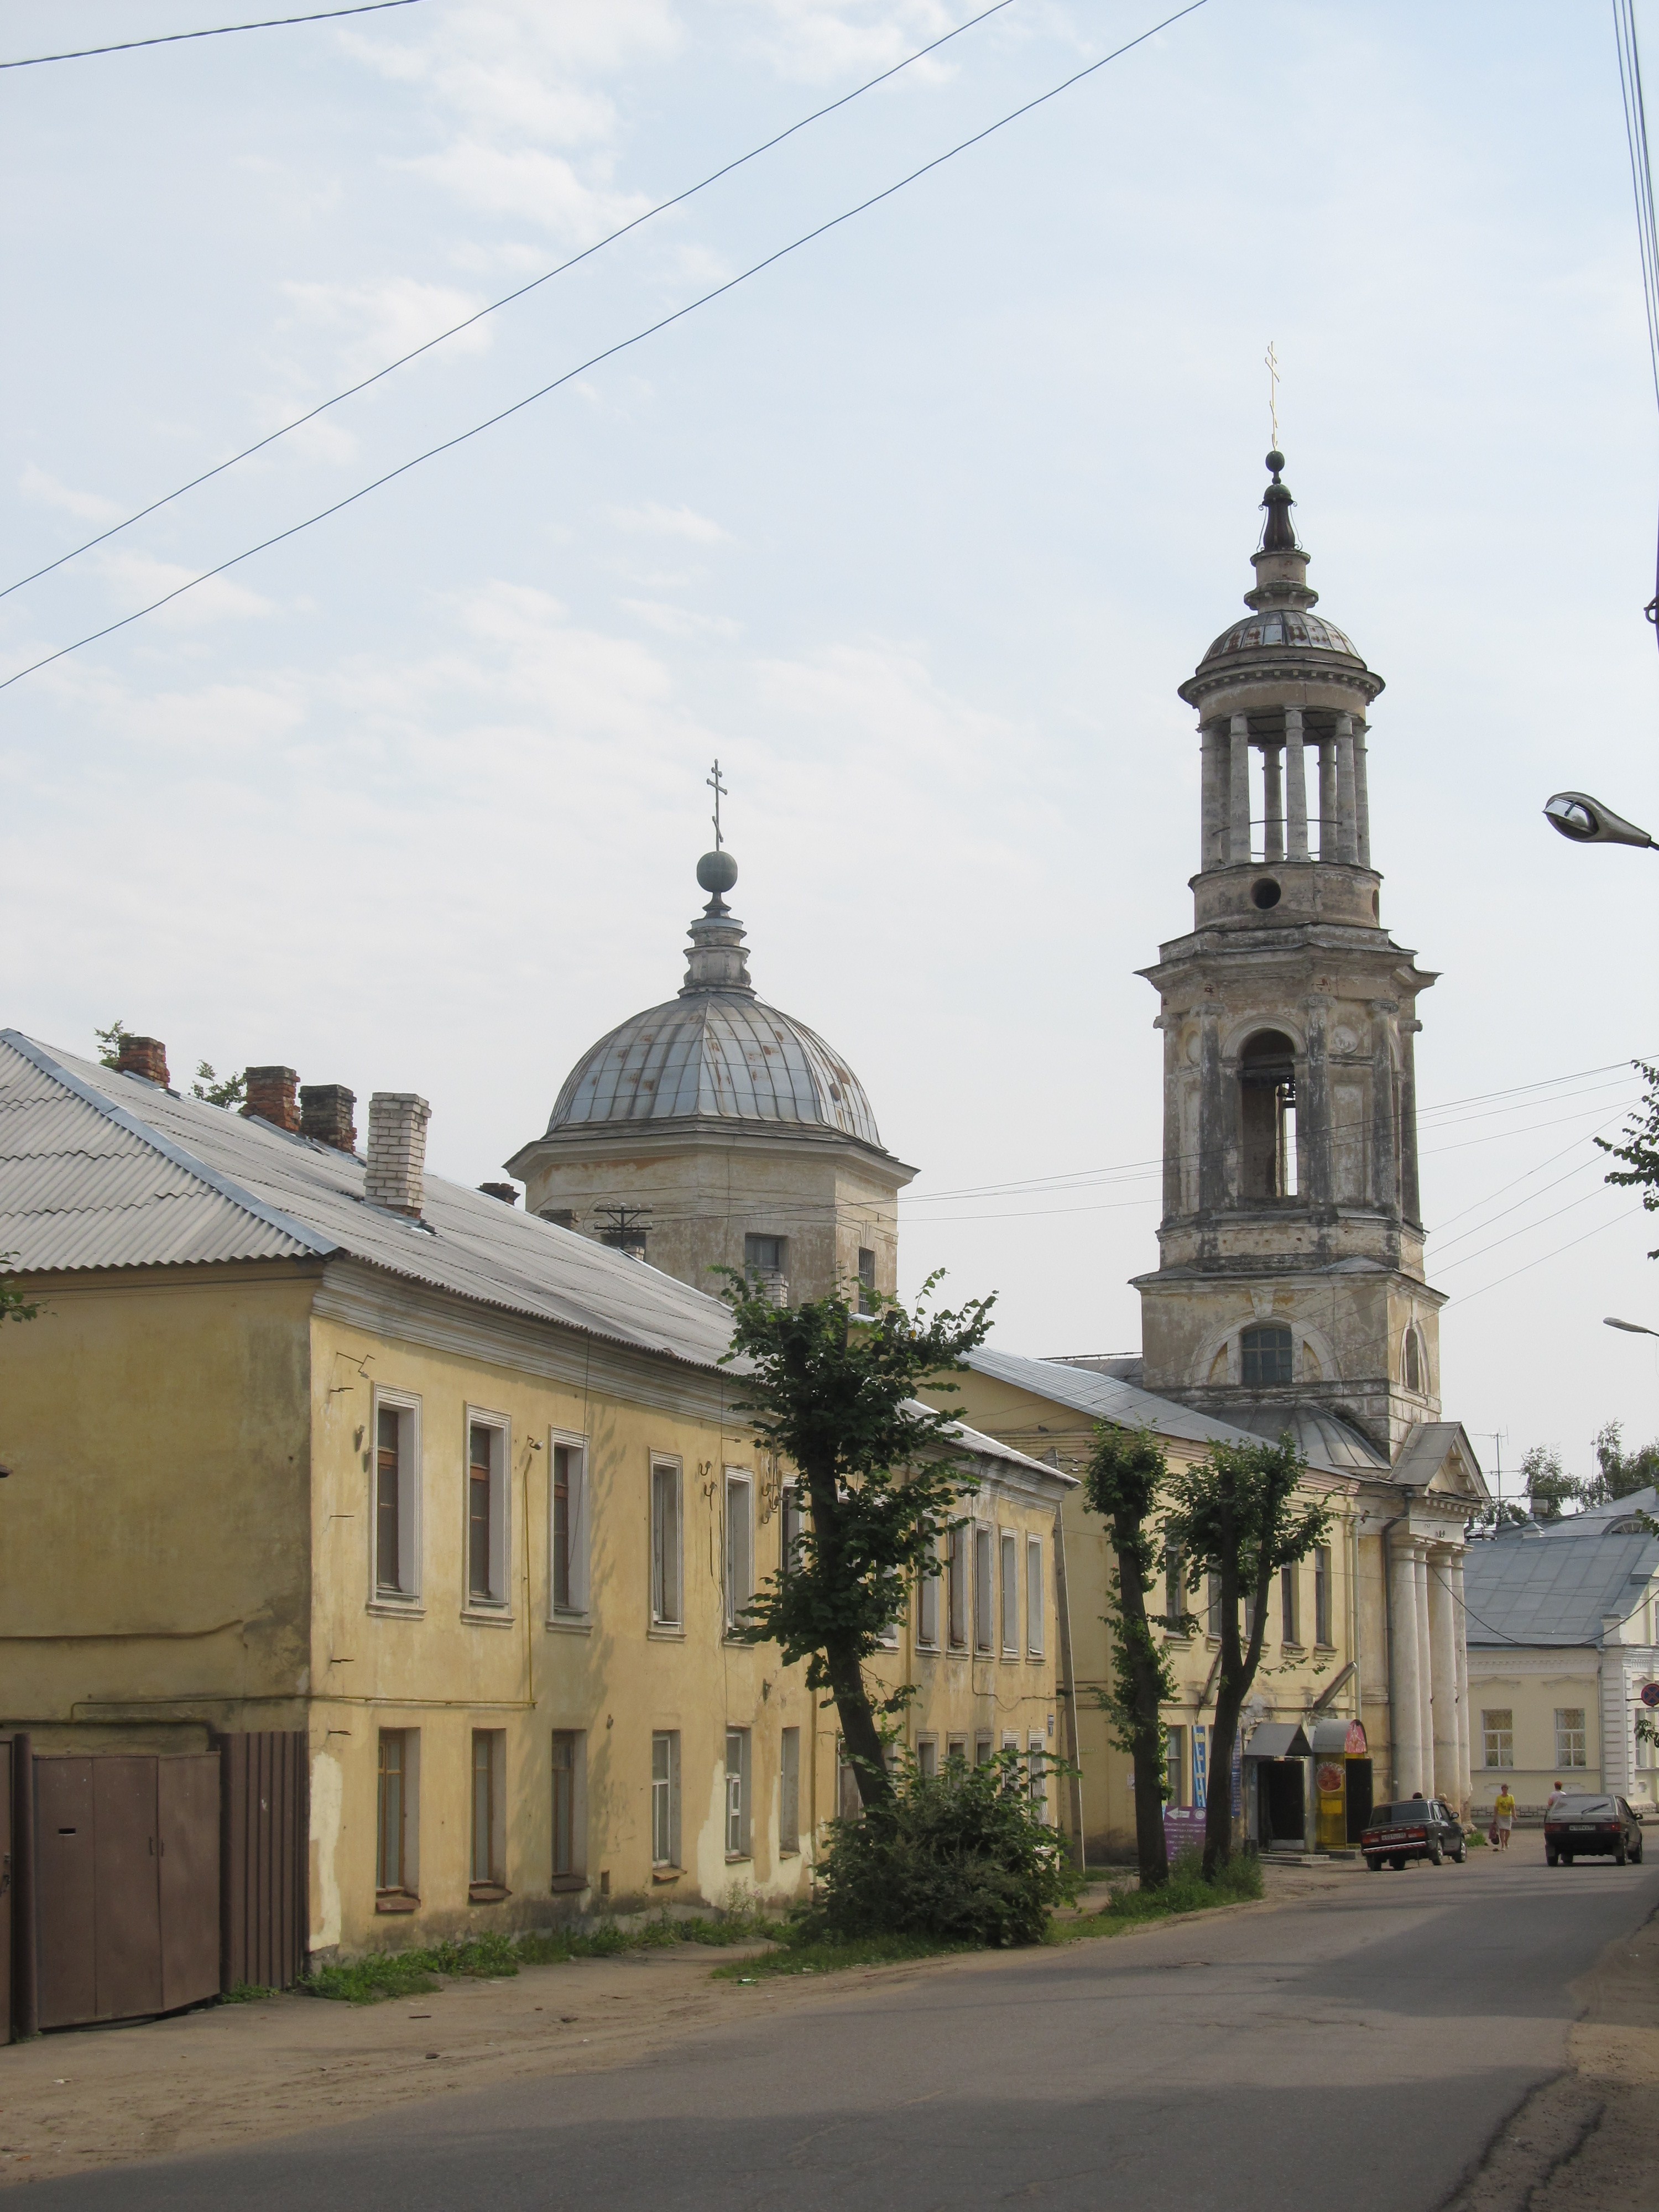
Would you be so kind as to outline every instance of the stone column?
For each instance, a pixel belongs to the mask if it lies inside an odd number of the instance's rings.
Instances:
[[[1323,994],[1313,994],[1305,1001],[1306,1046],[1304,1064],[1297,1086],[1297,1126],[1298,1191],[1312,1206],[1331,1203],[1333,1180],[1330,1091],[1327,1033],[1329,1001]]]
[[[1358,863],[1367,869],[1371,866],[1367,772],[1366,724],[1356,716],[1353,720],[1354,797]]]
[[[1282,746],[1271,741],[1263,746],[1264,816],[1264,857],[1269,861],[1284,859],[1285,851],[1285,822],[1281,770]]]
[[[1433,1653],[1429,1605],[1429,1579],[1425,1544],[1420,1540],[1413,1540],[1413,1571],[1416,1594],[1416,1623],[1418,1639],[1420,1716],[1421,1778],[1418,1784],[1427,1796],[1434,1790],[1434,1751],[1435,1737]]]
[[[1222,1206],[1225,1198],[1224,1169],[1227,1134],[1218,1030],[1218,1007],[1207,999],[1198,1008],[1200,1027],[1199,1133],[1199,1205],[1200,1211],[1212,1212]]]
[[[1401,1053],[1400,1088],[1400,1169],[1401,1211],[1406,1222],[1420,1230],[1421,1219],[1414,1073],[1414,1036],[1422,1024],[1413,1018],[1399,1022]]]
[[[1458,1708],[1458,1797],[1455,1808],[1466,1817],[1472,1797],[1472,1716],[1470,1711],[1467,1650],[1467,1617],[1464,1606],[1464,1554],[1461,1547],[1452,1550],[1449,1577],[1452,1598]]]
[[[1206,871],[1222,865],[1224,856],[1226,732],[1221,725],[1212,720],[1201,726],[1201,832],[1200,871]]]
[[[1429,1609],[1432,1658],[1432,1704],[1434,1732],[1433,1793],[1457,1809],[1460,1806],[1459,1711],[1455,1607],[1449,1576],[1453,1555],[1449,1547],[1437,1544],[1431,1548],[1427,1564]]]
[[[1352,863],[1357,857],[1354,756],[1352,715],[1340,713],[1336,717],[1336,856],[1340,861]]]
[[[1301,708],[1293,706],[1285,708],[1285,763],[1288,807],[1288,834],[1287,857],[1292,860],[1307,860],[1309,849],[1303,720]]]
[[[1368,1003],[1373,1023],[1371,1073],[1371,1194],[1373,1201],[1397,1219],[1400,1212],[1399,1170],[1396,1157],[1396,1125],[1394,1064],[1391,1045],[1392,1018],[1399,1012],[1397,1001],[1373,1000]]]
[[[1319,859],[1331,862],[1339,857],[1337,822],[1338,818],[1337,771],[1335,739],[1319,739]]]
[[[1393,1648],[1389,1655],[1391,1765],[1390,1796],[1395,1800],[1407,1798],[1423,1784],[1423,1742],[1416,1589],[1412,1541],[1401,1530],[1392,1534],[1392,1556],[1384,1563],[1390,1577],[1390,1606]]]
[[[1232,866],[1248,865],[1250,859],[1250,804],[1249,718],[1244,713],[1235,713],[1231,719],[1230,757],[1230,806],[1228,861]]]

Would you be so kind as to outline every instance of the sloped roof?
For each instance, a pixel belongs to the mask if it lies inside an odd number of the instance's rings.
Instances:
[[[1214,1442],[1241,1443],[1255,1442],[1255,1437],[1176,1401],[1160,1397],[1097,1370],[981,1346],[966,1356],[973,1370],[1121,1425],[1151,1427],[1159,1434],[1206,1445]]]
[[[1545,1530],[1513,1531],[1469,1545],[1464,1555],[1466,1626],[1470,1646],[1597,1645],[1604,1616],[1626,1617],[1634,1610],[1659,1568],[1659,1540],[1646,1532],[1613,1534],[1609,1525],[1643,1508],[1629,1498],[1607,1510],[1573,1516]]]
[[[1247,1407],[1237,1407],[1237,1426],[1256,1437],[1277,1443],[1288,1428],[1303,1454],[1311,1463],[1375,1479],[1388,1479],[1391,1470],[1385,1453],[1353,1425],[1317,1403],[1308,1401],[1284,1404],[1268,1401]]]

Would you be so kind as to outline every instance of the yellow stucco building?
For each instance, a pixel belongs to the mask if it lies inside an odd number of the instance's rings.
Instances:
[[[425,1103],[410,1094],[376,1094],[363,1158],[351,1143],[349,1094],[318,1091],[300,1108],[286,1070],[256,1071],[246,1117],[175,1093],[158,1047],[139,1039],[124,1072],[75,1059],[0,1033],[1,1249],[46,1311],[0,1334],[5,1570],[0,1586],[0,1726],[30,1729],[36,1750],[202,1750],[216,1731],[302,1729],[309,1761],[309,1943],[313,1954],[580,1912],[798,1896],[844,1784],[832,1717],[774,1650],[734,1640],[733,1617],[779,1562],[788,1480],[732,1414],[726,1310],[636,1258],[424,1173]],[[918,1685],[907,1735],[923,1762],[1011,1743],[1029,1753],[1057,1743],[1062,1476],[1008,1446],[963,1432],[962,1455],[980,1484],[943,1576],[921,1591],[875,1672]]]

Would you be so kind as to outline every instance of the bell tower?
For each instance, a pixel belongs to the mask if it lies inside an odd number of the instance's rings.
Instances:
[[[1367,801],[1368,712],[1384,686],[1344,634],[1319,616],[1276,450],[1246,616],[1217,638],[1179,694],[1197,714],[1201,749],[1200,855],[1192,932],[1164,945],[1146,977],[1159,993],[1164,1079],[1163,1210],[1159,1267],[1141,1278],[1145,1387],[1266,1434],[1316,1425],[1327,1446],[1353,1464],[1390,1465],[1411,1430],[1439,1416],[1438,1310],[1444,1300],[1424,1279],[1413,1054],[1418,994],[1435,980],[1382,927]]]

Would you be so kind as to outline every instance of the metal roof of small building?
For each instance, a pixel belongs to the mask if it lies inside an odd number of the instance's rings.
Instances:
[[[1317,1403],[1304,1401],[1286,1405],[1267,1401],[1256,1406],[1236,1409],[1236,1425],[1255,1436],[1276,1443],[1288,1429],[1302,1453],[1311,1463],[1376,1478],[1391,1473],[1387,1454],[1355,1426]]]
[[[1643,1510],[1652,1511],[1655,1493],[1650,1490],[1593,1512],[1573,1516],[1545,1528],[1513,1529],[1468,1546],[1464,1556],[1464,1593],[1469,1645],[1599,1645],[1605,1618],[1626,1618],[1638,1606],[1659,1569],[1659,1540],[1644,1528],[1621,1534],[1619,1524]]]
[[[1158,1396],[1097,1370],[981,1346],[967,1355],[968,1366],[975,1371],[1121,1425],[1152,1428],[1159,1434],[1206,1445],[1217,1442],[1241,1443],[1255,1442],[1254,1437],[1176,1401]]]

